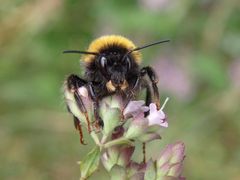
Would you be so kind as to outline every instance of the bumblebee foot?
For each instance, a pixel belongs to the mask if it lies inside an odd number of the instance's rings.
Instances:
[[[77,117],[74,116],[74,125],[77,130],[78,130],[80,138],[80,143],[84,145],[86,145],[86,143],[84,141],[82,129],[81,124]]]

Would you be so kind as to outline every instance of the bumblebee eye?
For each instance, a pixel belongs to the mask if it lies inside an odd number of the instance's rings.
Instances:
[[[102,56],[100,60],[100,63],[101,67],[105,68],[105,67],[107,63],[107,61],[106,57]]]
[[[131,62],[129,57],[127,57],[125,61],[126,61],[127,66],[128,70],[131,68]]]

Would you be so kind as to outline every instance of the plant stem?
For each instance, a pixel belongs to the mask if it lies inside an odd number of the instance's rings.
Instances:
[[[102,145],[99,140],[99,138],[95,132],[93,130],[90,134],[94,141],[96,145],[97,145],[101,147]]]

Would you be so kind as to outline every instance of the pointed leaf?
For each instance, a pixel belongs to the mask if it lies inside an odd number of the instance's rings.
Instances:
[[[80,163],[81,178],[85,178],[85,179],[92,175],[94,171],[98,168],[99,164],[100,156],[100,151],[99,147],[97,147],[95,148],[87,154],[86,158]]]

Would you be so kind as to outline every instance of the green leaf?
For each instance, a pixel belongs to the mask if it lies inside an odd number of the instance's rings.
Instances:
[[[80,163],[80,167],[81,177],[83,179],[85,179],[92,175],[94,171],[98,168],[99,164],[100,156],[100,149],[101,148],[97,147],[95,148],[87,154],[87,157]]]
[[[119,126],[120,118],[120,109],[118,104],[120,104],[113,98],[106,98],[108,99],[104,99],[100,106],[100,113],[102,120],[103,118],[104,125],[103,132],[105,136],[108,136],[114,129],[118,124]]]
[[[102,118],[104,122],[104,127],[103,132],[105,135],[109,135],[119,123],[120,121],[120,110],[116,108],[108,108],[108,110],[103,113],[102,114]]]
[[[117,165],[113,166],[113,167],[110,172],[111,178],[111,180],[125,180],[127,179],[126,175],[126,171],[122,166]]]
[[[157,162],[153,162],[152,159],[150,159],[147,164],[146,171],[145,170],[144,180],[155,180],[156,178],[156,165],[155,163]]]

